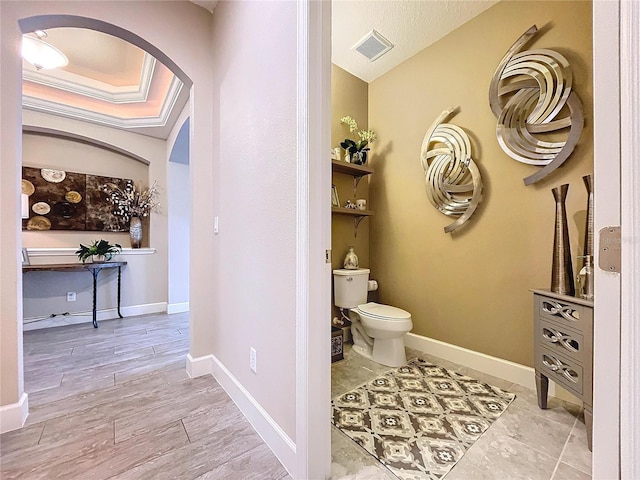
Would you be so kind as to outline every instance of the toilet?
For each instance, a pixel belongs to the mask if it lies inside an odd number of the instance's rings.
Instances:
[[[335,306],[340,308],[344,316],[344,310],[348,310],[349,319],[352,323],[351,329],[354,345],[352,350],[378,363],[393,367],[398,367],[406,364],[406,357],[404,343],[404,337],[412,328],[411,314],[399,308],[367,301],[368,284],[370,269],[359,269],[337,269],[333,271]]]

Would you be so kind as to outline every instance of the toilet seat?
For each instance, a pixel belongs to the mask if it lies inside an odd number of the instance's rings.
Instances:
[[[379,304],[370,301],[369,303],[358,305],[357,310],[357,314],[362,314],[372,319],[377,319],[390,321],[394,321],[411,319],[411,314],[399,308],[387,305]]]

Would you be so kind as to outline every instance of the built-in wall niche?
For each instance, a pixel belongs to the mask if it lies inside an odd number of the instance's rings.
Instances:
[[[106,184],[114,185],[124,191],[127,183],[134,183],[131,179],[101,176],[62,170],[22,166],[22,230],[37,231],[62,230],[124,232],[130,229],[126,217],[113,215],[114,204],[108,202],[104,188]]]

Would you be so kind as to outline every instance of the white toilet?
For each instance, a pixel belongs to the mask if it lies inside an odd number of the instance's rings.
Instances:
[[[393,367],[398,367],[406,364],[406,357],[404,345],[404,335],[412,329],[411,314],[399,308],[367,301],[368,282],[370,270],[361,268],[353,270],[343,269],[334,269],[334,289],[335,305],[341,309],[348,309],[354,345],[353,349],[360,354],[376,362]]]

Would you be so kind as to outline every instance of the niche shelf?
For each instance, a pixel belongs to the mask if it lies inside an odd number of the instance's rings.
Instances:
[[[373,170],[369,167],[365,165],[359,165],[337,160],[332,160],[332,171],[335,172],[350,175],[353,177],[354,196],[356,195],[356,191],[358,184],[363,177],[372,174]]]
[[[356,195],[357,191],[357,187],[361,179],[365,176],[372,174],[373,170],[369,167],[365,165],[359,165],[337,160],[332,160],[332,172],[349,175],[353,177],[353,194]],[[334,206],[332,209],[332,214],[350,216],[354,217],[354,237],[357,237],[357,229],[361,221],[365,218],[374,214],[374,212],[370,210],[360,210]]]

